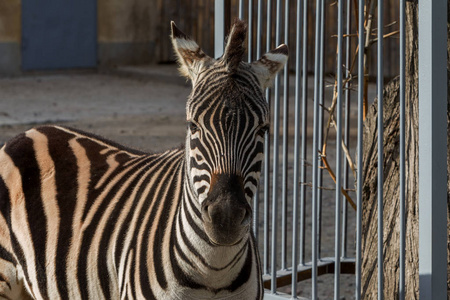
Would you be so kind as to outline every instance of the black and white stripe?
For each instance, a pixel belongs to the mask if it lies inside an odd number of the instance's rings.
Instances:
[[[245,24],[239,21],[233,27],[223,58],[215,60],[205,55],[196,44],[172,24],[172,39],[183,73],[193,81],[193,89],[187,104],[188,127],[185,148],[171,150],[157,154],[149,154],[130,149],[93,135],[69,128],[57,126],[44,126],[31,129],[8,142],[0,151],[0,299],[263,299],[263,289],[257,249],[247,221],[250,201],[256,191],[261,167],[263,143],[262,135],[268,124],[268,108],[262,94],[264,86],[283,66],[287,58],[287,46],[281,46],[253,64],[236,63],[234,47],[245,39]]]

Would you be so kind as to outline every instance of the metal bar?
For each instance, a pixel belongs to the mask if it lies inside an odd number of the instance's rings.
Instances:
[[[264,300],[283,300],[290,299],[290,296],[285,294],[273,294],[265,293],[264,298]],[[306,300],[308,299],[306,298],[300,298]]]
[[[223,53],[224,49],[225,33],[225,0],[215,0],[214,17],[214,54],[215,58],[220,57]]]
[[[253,4],[253,0],[249,0],[248,21],[248,62],[251,63],[252,61],[253,31],[253,12],[252,8]],[[253,201],[253,230],[256,240],[258,241],[258,227],[259,205],[259,188],[257,188],[257,190],[254,196]]]
[[[248,54],[248,62],[251,63],[252,61],[253,43],[252,44],[253,38],[253,0],[249,0],[248,7],[248,50],[247,48]]]
[[[405,166],[406,162],[405,155],[405,4],[404,0],[400,0],[400,18],[400,47],[399,51],[400,57],[400,111],[400,197],[399,201],[400,211],[400,244],[399,263],[400,267],[399,290],[399,300],[405,300],[405,230],[406,230],[405,226],[406,222],[405,217],[405,192],[406,188],[405,181]]]
[[[362,169],[363,171],[362,154],[363,149],[362,146],[363,124],[363,96],[364,66],[364,10],[364,0],[358,0],[358,49],[359,47],[358,56],[358,101],[357,142],[357,149],[358,153],[357,160],[357,191],[356,195],[357,199],[356,224],[356,259],[355,282],[355,300],[361,300],[361,255],[362,249],[361,245],[362,239],[362,183]]]
[[[334,257],[325,257],[318,261],[317,271],[318,275],[331,274],[335,274],[335,264]],[[292,271],[290,268],[286,270],[279,270],[277,273],[277,286],[280,287],[290,285],[292,282]],[[312,266],[310,262],[302,266],[297,266],[297,282],[311,279]],[[341,274],[355,274],[355,263],[354,259],[350,258],[345,258],[341,260]],[[264,286],[266,289],[270,288],[271,282],[271,277],[267,275],[263,276]]]
[[[256,39],[256,59],[259,59],[261,56],[261,47],[262,39],[261,41],[262,31],[262,0],[257,0],[257,20]]]
[[[264,296],[264,300],[281,300],[292,299],[290,295],[282,293],[272,294],[266,293]],[[309,300],[308,298],[300,297],[295,299],[304,300]]]
[[[284,68],[283,81],[283,128],[282,161],[283,165],[282,174],[282,228],[281,232],[282,236],[282,246],[281,269],[287,269],[287,204],[288,182],[288,141],[289,101],[289,69],[288,65]],[[285,16],[284,20],[285,24],[284,31],[284,43],[289,46],[289,0],[285,0]]]
[[[419,87],[419,227],[419,283],[420,299],[424,300],[435,299],[446,299],[447,295],[447,195],[447,166],[446,162],[447,154],[447,26],[447,0],[419,1]]]
[[[301,168],[300,203],[300,238],[299,236],[300,246],[299,261],[300,265],[305,265],[305,236],[306,210],[305,206],[306,198],[306,188],[304,183],[306,183],[306,170],[307,148],[307,116],[308,78],[308,5],[308,1],[303,0],[303,18],[302,57],[302,117],[301,158]]]
[[[383,292],[384,288],[383,267],[383,185],[384,181],[383,176],[383,165],[384,167],[383,150],[383,99],[384,78],[383,69],[383,22],[383,0],[378,0],[378,19],[377,23],[378,29],[377,54],[377,87],[378,109],[378,168],[377,181],[378,183],[377,188],[378,210],[378,299],[381,300],[384,298]]]
[[[278,192],[279,170],[279,140],[280,114],[279,110],[280,102],[280,79],[278,73],[275,78],[274,95],[274,108],[273,113],[274,117],[273,128],[273,148],[272,187],[272,237],[271,260],[271,271],[272,279],[271,292],[276,294],[276,286],[277,258],[277,252],[278,218]],[[276,0],[276,29],[275,35],[276,45],[280,45],[280,22],[281,0]],[[285,252],[284,246],[282,243],[281,247],[282,247],[281,251]]]
[[[238,15],[240,20],[241,19],[242,20],[243,19],[244,11],[244,2],[243,0],[239,0],[239,11]]]
[[[336,117],[337,121],[336,138],[336,191],[335,230],[335,261],[334,284],[334,300],[340,300],[340,279],[341,239],[341,196],[342,176],[341,171],[342,163],[341,161],[342,155],[341,147],[342,141],[342,71],[343,27],[343,1],[338,1],[338,42],[337,65],[337,94]]]
[[[301,0],[297,0],[296,31],[296,47],[295,78],[295,118],[294,141],[294,159],[293,190],[293,198],[292,229],[292,277],[291,286],[292,290],[291,292],[293,300],[297,298],[297,268],[298,262],[297,258],[298,236],[297,230],[298,226],[298,220],[299,176],[300,138],[300,95],[301,73],[301,58],[300,54],[301,40]]]
[[[272,23],[271,25],[272,17],[271,10],[272,12],[272,0],[267,0],[267,21],[266,19],[267,24],[267,28],[266,45],[266,50],[268,53],[271,49],[271,31]]]
[[[265,147],[264,170],[264,246],[263,244],[264,250],[264,261],[263,265],[264,269],[264,274],[269,274],[269,195],[270,189],[269,185],[270,175],[270,133],[266,131],[265,138],[265,142],[264,149]],[[270,91],[266,91],[266,99],[270,107]]]
[[[257,39],[256,46],[256,59],[262,58],[261,57],[261,46],[262,40],[261,42],[262,30],[262,0],[258,0],[257,5],[257,30],[256,41]]]
[[[262,0],[258,0],[257,5],[257,20],[256,41],[256,59],[259,59],[261,56],[261,46],[262,24]],[[255,207],[257,211],[255,211],[255,222],[254,224],[256,241],[258,242],[259,240],[259,223],[258,225],[259,217],[259,194],[257,191],[256,203]],[[264,164],[264,170],[268,169],[268,165]],[[267,157],[266,151],[265,153],[265,157]],[[251,60],[251,58],[248,59]],[[264,177],[265,179],[265,174]]]
[[[311,236],[312,244],[312,299],[317,300],[317,266],[318,260],[317,237],[317,204],[318,200],[317,196],[318,186],[318,140],[318,132],[319,126],[318,122],[319,100],[319,71],[320,63],[319,65],[320,51],[320,30],[321,16],[322,0],[316,0],[316,7],[318,11],[316,13],[316,25],[315,38],[316,42],[315,47],[315,67],[314,78],[315,82],[314,91],[314,119],[313,148],[312,158],[313,162],[312,177],[312,238]]]
[[[262,24],[262,0],[258,0],[257,15],[257,22],[256,43],[256,59],[259,59],[261,56],[261,46]],[[258,222],[259,218],[259,199],[256,199],[257,203],[256,207],[258,211],[258,213],[255,212],[256,217],[255,218],[256,222],[255,223],[255,236],[258,243],[259,239],[259,226]],[[264,170],[267,170],[266,169],[268,165],[264,164]],[[265,157],[267,157],[266,151],[265,153]],[[259,193],[256,194],[259,196]],[[265,179],[265,174],[264,177]]]
[[[346,14],[346,31],[347,39],[346,37],[345,56],[345,72],[346,76],[345,80],[347,80],[351,74],[350,73],[350,57],[351,45],[349,36],[351,32],[351,1],[347,0],[346,7],[347,7]],[[348,149],[350,149],[349,142],[349,134],[350,126],[349,122],[350,118],[350,89],[349,81],[346,81],[345,86],[345,105],[345,113],[344,136],[344,142]],[[346,258],[347,254],[347,224],[348,208],[347,201],[343,195],[342,210],[342,249],[341,256]],[[343,164],[343,188],[348,190],[348,179],[349,167],[347,159],[344,159]]]
[[[265,158],[264,163],[265,167],[264,172],[264,273],[267,274],[269,273],[269,195],[270,189],[269,185],[270,175],[270,133],[266,131],[265,138]],[[266,47],[266,52],[270,51],[271,22],[271,16],[270,12],[271,4],[271,0],[267,0],[267,17],[266,24],[267,22]],[[266,100],[270,108],[270,89],[266,89]]]
[[[319,126],[318,147],[318,151],[322,152],[323,140],[323,133],[324,113],[323,109],[324,105],[324,55],[325,41],[324,34],[325,12],[325,1],[322,1],[320,11],[321,15],[320,34],[320,38],[319,71],[319,106],[318,119]],[[317,194],[318,192],[317,200],[318,198],[318,216],[317,220],[318,230],[318,259],[322,258],[321,257],[322,227],[322,189],[318,189]],[[318,187],[321,187],[323,184],[323,161],[319,158],[318,165],[319,163],[318,176]]]

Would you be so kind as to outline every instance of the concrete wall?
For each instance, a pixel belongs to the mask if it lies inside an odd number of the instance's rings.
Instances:
[[[97,0],[97,22],[98,58],[100,66],[109,66],[129,64],[142,64],[158,62],[157,46],[159,34],[161,2],[165,0]],[[0,75],[13,75],[21,72],[21,40],[22,36],[21,19],[21,0],[0,0]]]
[[[156,41],[159,16],[159,11],[158,7],[161,0],[130,0],[126,1],[120,0],[98,0],[98,54],[100,66],[108,66],[122,64],[142,64],[156,62],[157,60],[155,53],[156,49],[157,39]]]
[[[20,72],[21,58],[21,0],[0,0],[0,74],[16,74]]]

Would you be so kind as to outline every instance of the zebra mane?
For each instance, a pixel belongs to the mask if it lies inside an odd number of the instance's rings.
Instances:
[[[224,54],[222,58],[230,73],[235,73],[237,70],[239,65],[243,58],[246,49],[244,44],[246,37],[247,25],[243,20],[236,19],[228,36]]]

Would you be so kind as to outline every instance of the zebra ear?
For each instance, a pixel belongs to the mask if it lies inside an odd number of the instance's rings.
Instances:
[[[229,72],[232,73],[236,72],[245,52],[245,47],[244,43],[246,38],[246,34],[247,26],[245,22],[241,20],[237,19],[233,25],[229,35],[227,41],[222,59],[227,67]]]
[[[179,65],[179,69],[182,75],[192,80],[194,79],[205,62],[211,60],[211,58],[205,54],[195,41],[191,39],[184,33],[176,27],[175,23],[171,20],[171,35],[173,47],[175,51]]]
[[[256,74],[260,81],[262,87],[265,88],[270,87],[276,74],[284,67],[288,59],[288,49],[287,45],[283,44],[275,49],[263,55],[260,59],[256,61],[251,63],[252,69]]]

